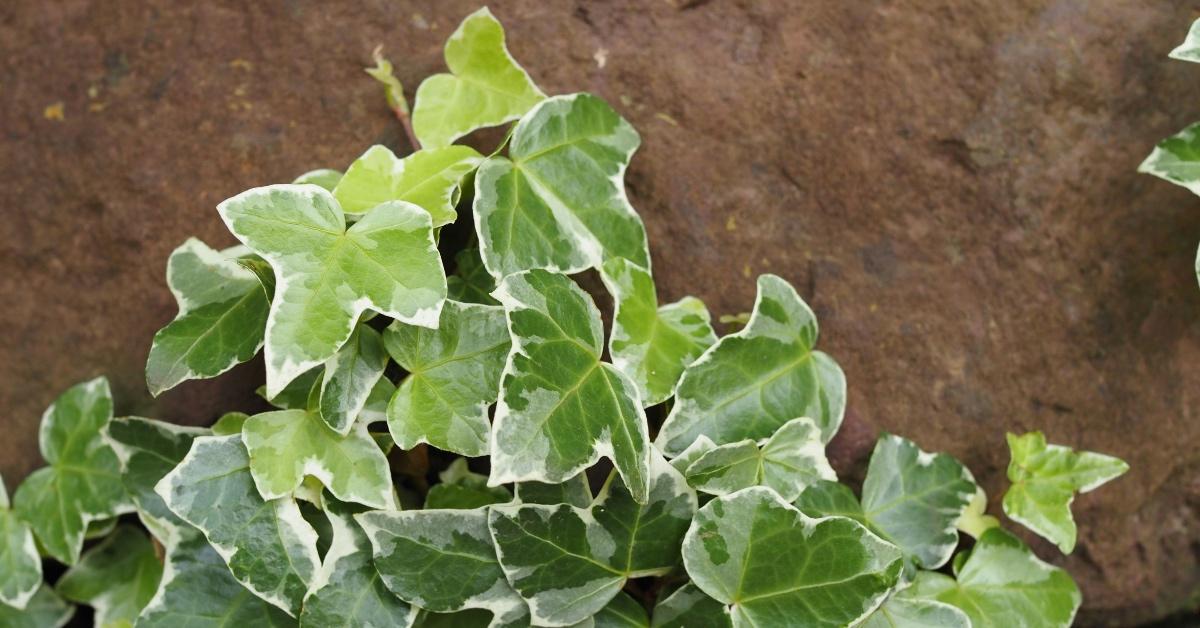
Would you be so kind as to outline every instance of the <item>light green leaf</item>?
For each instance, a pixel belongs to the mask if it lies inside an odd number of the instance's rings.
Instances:
[[[972,624],[966,614],[954,606],[931,600],[916,599],[893,595],[878,609],[855,628],[972,628]]]
[[[141,611],[151,599],[158,587],[163,570],[150,539],[141,531],[133,526],[121,525],[112,535],[83,555],[79,563],[66,572],[56,584],[56,589],[65,599],[90,605],[95,609],[94,624],[97,628],[131,628]]]
[[[423,441],[437,448],[473,457],[487,454],[490,426],[487,408],[497,400],[501,373],[510,344],[503,308],[447,301],[443,309],[439,327],[433,330],[395,322],[384,333],[384,342],[388,352],[409,374],[399,385],[388,407],[388,425],[393,438],[402,449],[411,449]]]
[[[609,343],[613,364],[637,384],[645,406],[657,405],[671,396],[684,369],[716,341],[708,310],[698,298],[686,297],[677,302],[659,307],[654,280],[647,270],[623,258],[613,258],[603,264],[601,276],[615,303],[614,321]]]
[[[112,418],[112,397],[107,380],[101,377],[74,386],[63,393],[43,415],[39,433],[40,452],[50,466],[38,470],[26,478],[13,495],[13,509],[17,516],[28,523],[46,552],[62,563],[72,566],[78,560],[88,523],[106,519],[134,510],[121,481],[118,459],[99,434]]]
[[[495,415],[491,446],[491,484],[533,480],[555,484],[576,475],[605,455],[609,456],[637,501],[643,501],[647,495],[650,448],[647,424],[635,385],[614,366],[600,361],[604,333],[599,312],[589,296],[567,277],[537,269],[504,278],[495,294],[504,306],[513,345],[503,372],[501,397]]]
[[[1071,554],[1076,542],[1077,531],[1070,507],[1076,493],[1086,493],[1127,472],[1128,464],[1118,458],[1093,452],[1077,452],[1067,447],[1047,444],[1042,432],[1031,432],[1021,436],[1009,433],[1007,438],[1012,457],[1008,469],[1008,477],[1012,484],[1003,497],[1002,504],[1005,514],[1058,546],[1063,553]]]
[[[532,481],[526,482],[520,482],[515,485],[515,501],[519,503],[551,505],[566,504],[580,508],[587,508],[594,500],[586,473],[581,473],[561,483],[553,484]]]
[[[654,608],[652,624],[653,628],[732,628],[732,620],[727,606],[710,597],[693,584],[689,582],[658,602]]]
[[[957,579],[935,572],[920,572],[913,586],[901,592],[900,597],[935,600],[958,607],[968,615],[973,628],[1046,628],[1070,626],[1081,601],[1079,590],[1067,572],[1041,561],[1018,539],[1000,528],[992,528],[983,534],[958,572]]]
[[[372,56],[376,66],[364,69],[365,72],[381,84],[384,89],[386,101],[391,109],[407,116],[410,112],[402,83],[393,74],[393,65],[390,60],[383,56],[381,44],[373,50]]]
[[[171,511],[155,491],[157,483],[185,458],[194,439],[207,434],[208,430],[186,427],[138,417],[123,417],[111,420],[102,434],[120,461],[121,479],[142,521],[159,540],[165,544],[172,529],[186,524]]]
[[[1200,123],[1196,123],[1161,141],[1152,152],[1138,167],[1138,172],[1155,176],[1186,188],[1194,194],[1200,194]]]
[[[423,81],[417,90],[412,117],[413,130],[424,147],[447,146],[458,138],[480,128],[499,125],[519,118],[545,96],[512,57],[506,48],[504,30],[486,7],[468,16],[449,38],[444,49],[445,60],[450,72],[432,76]]]
[[[295,184],[310,184],[317,185],[328,191],[333,192],[336,187],[343,176],[342,172],[331,169],[316,169],[305,173],[296,178],[293,182]]]
[[[454,222],[456,218],[455,205],[458,199],[460,182],[482,162],[483,158],[478,152],[468,146],[449,146],[420,150],[400,160],[389,149],[381,145],[374,145],[353,163],[332,193],[348,216],[358,216],[387,201],[406,201],[424,209],[431,215],[434,228]]]
[[[240,434],[246,420],[251,416],[243,412],[234,411],[223,414],[211,427],[211,431],[213,435],[223,436],[227,435]]]
[[[333,431],[314,413],[298,410],[282,410],[255,415],[245,422],[241,436],[249,456],[249,466],[259,493],[266,500],[279,499],[290,495],[298,489],[307,475],[317,479],[339,500],[358,503],[375,508],[395,508],[390,473],[386,457],[369,434],[366,423],[358,422],[345,437]]]
[[[269,262],[276,272],[277,286],[266,327],[267,397],[275,397],[291,380],[333,356],[348,339],[358,318],[369,309],[411,324],[436,326],[446,289],[444,273],[433,236],[429,214],[413,204],[395,200],[375,207],[347,230],[343,210],[329,192],[313,185],[275,185],[252,189],[219,204],[218,209],[231,233]]]
[[[477,303],[487,305],[496,305],[500,304],[490,295],[496,288],[495,280],[488,272],[483,264],[478,248],[470,247],[457,252],[455,259],[456,265],[455,272],[447,278],[448,284],[448,298],[457,301],[468,303]]]
[[[426,496],[425,509],[474,509],[494,504],[512,502],[512,495],[504,486],[488,487],[487,476],[469,471],[466,458],[458,458],[445,470],[439,474],[440,483],[431,487]]]
[[[60,628],[68,623],[74,615],[75,607],[63,601],[49,586],[42,585],[28,601],[27,605],[22,610],[0,603],[0,626],[7,628]]]
[[[490,157],[477,171],[474,214],[483,262],[496,278],[529,269],[547,269],[569,274],[596,267],[611,257],[623,257],[647,269],[650,263],[644,226],[626,197],[623,181],[625,169],[640,140],[635,130],[604,101],[586,93],[551,98],[538,105],[515,126],[508,157]]]
[[[676,456],[669,461],[681,474],[685,475],[689,466],[706,453],[718,447],[709,438],[703,435],[699,435],[690,445]]]
[[[718,446],[703,454],[687,467],[686,476],[689,483],[698,490],[715,495],[725,495],[751,486],[760,485],[772,488],[787,502],[795,501],[806,487],[820,480],[836,480],[836,474],[827,461],[820,431],[810,418],[799,418],[786,423],[760,447],[752,440]]]
[[[1000,525],[997,518],[986,514],[988,499],[982,487],[977,487],[976,493],[956,524],[957,529],[977,539],[987,530]]]
[[[721,444],[768,437],[786,422],[796,417],[810,417],[820,427],[823,441],[828,443],[840,426],[845,408],[846,381],[842,370],[827,354],[813,350],[819,330],[815,316],[789,283],[775,275],[761,275],[758,280],[758,293],[751,321],[743,330],[722,338],[686,369],[676,390],[676,402],[657,436],[656,444],[669,454],[678,454],[702,434]]]
[[[294,616],[298,614],[304,596],[320,562],[316,547],[317,534],[303,518],[294,500],[290,498],[265,501],[259,495],[250,471],[250,460],[239,436],[197,437],[184,460],[160,481],[156,490],[171,510],[183,520],[202,531],[238,581],[261,598]]]
[[[733,626],[774,626],[778,625],[837,626],[851,625],[874,611],[897,581],[902,567],[901,552],[853,520],[842,518],[811,519],[780,499],[774,491],[764,487],[753,487],[715,499],[699,510],[682,545],[685,567],[697,586],[716,600],[732,606]]]
[[[31,529],[11,511],[7,491],[2,479],[0,479],[0,561],[5,567],[0,573],[0,604],[23,610],[42,585],[43,574],[41,560]]]
[[[1200,20],[1195,20],[1191,26],[1184,42],[1170,52],[1169,57],[1175,59],[1193,62],[1200,62]]]
[[[620,592],[594,616],[594,627],[599,628],[649,628],[650,624],[646,611],[640,604],[626,593]]]
[[[491,507],[490,525],[499,553],[499,560],[512,585],[528,603],[534,623],[557,626],[579,622],[599,611],[620,591],[628,578],[663,575],[679,564],[681,539],[697,507],[696,495],[674,468],[656,453],[652,457],[650,489],[646,503],[639,505],[614,473],[590,508],[522,504]]]
[[[809,517],[818,518],[834,516],[849,518],[872,529],[875,534],[882,535],[881,531],[872,528],[872,524],[867,518],[859,501],[851,488],[838,482],[821,480],[806,488],[794,505],[802,512]]]
[[[349,339],[325,365],[319,396],[319,415],[331,429],[341,435],[347,435],[366,405],[368,398],[384,373],[388,359],[380,333],[366,324],[358,324]]]

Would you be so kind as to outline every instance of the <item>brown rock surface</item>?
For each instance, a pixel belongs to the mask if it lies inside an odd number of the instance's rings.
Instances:
[[[1044,541],[1034,549],[1072,570],[1086,595],[1081,624],[1130,625],[1180,609],[1200,586],[1200,292],[1191,266],[1200,234],[1200,204],[1184,191],[1133,172],[1154,141],[1200,116],[1200,67],[1165,59],[1195,16],[1195,3],[1124,0],[877,0],[493,2],[518,58],[549,93],[590,90],[615,103],[645,139],[628,175],[632,199],[646,220],[664,298],[696,293],[718,314],[749,309],[755,274],[772,271],[794,281],[822,317],[822,344],[848,372],[854,418],[836,452],[845,469],[864,460],[877,429],[895,431],[965,460],[996,501],[1004,486],[1004,431],[1042,428],[1053,441],[1120,455],[1134,467],[1127,477],[1076,502],[1081,546],[1065,561]],[[409,88],[440,67],[440,43],[476,2],[106,2],[0,2],[0,167],[7,190],[0,230],[0,405],[0,469],[12,484],[37,464],[35,427],[42,410],[63,387],[100,373],[110,375],[122,410],[199,423],[248,400],[261,364],[214,382],[188,384],[152,402],[143,388],[142,369],[151,336],[175,311],[162,277],[169,250],[192,234],[218,246],[231,243],[213,207],[248,186],[288,180],[308,168],[345,165],[373,141],[405,147],[375,85],[360,71],[374,45],[384,43]]]

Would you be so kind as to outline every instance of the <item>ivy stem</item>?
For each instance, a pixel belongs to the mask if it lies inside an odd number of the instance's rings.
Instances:
[[[413,153],[421,150],[421,145],[415,134],[412,126],[410,114],[399,106],[392,108],[396,117],[400,122],[405,132],[410,144]]]

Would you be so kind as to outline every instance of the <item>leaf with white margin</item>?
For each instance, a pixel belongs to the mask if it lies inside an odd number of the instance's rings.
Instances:
[[[874,612],[897,581],[903,564],[900,551],[853,520],[838,517],[811,519],[784,501],[771,488],[753,487],[709,501],[696,515],[682,545],[685,567],[696,585],[715,600],[732,605],[733,626],[801,625],[806,626],[847,626]]]
[[[2,479],[0,479],[0,561],[5,567],[0,573],[0,603],[18,609],[24,609],[26,605],[42,585],[43,576],[41,559],[30,527],[11,511],[7,491]]]
[[[516,503],[552,505],[566,504],[581,508],[587,508],[594,500],[585,471],[561,483],[553,484],[531,481],[515,483],[515,499]]]
[[[486,455],[491,424],[488,419],[488,409],[497,399],[501,374],[510,345],[503,308],[447,301],[443,308],[439,327],[432,330],[399,322],[392,323],[384,332],[383,338],[388,354],[410,374],[399,385],[388,407],[388,428],[399,447],[410,450],[422,441],[440,449],[474,457]]]
[[[317,534],[303,518],[294,500],[289,498],[265,501],[259,495],[250,471],[250,460],[239,436],[197,437],[184,460],[158,483],[156,491],[175,514],[204,533],[210,543],[225,561],[236,579],[258,596],[294,617],[299,613],[303,598],[321,562],[316,548]]]
[[[534,623],[558,627],[579,622],[599,611],[621,590],[628,578],[663,575],[680,564],[680,541],[697,508],[697,497],[681,475],[656,452],[652,457],[649,497],[640,505],[614,472],[590,508],[522,504],[491,507],[490,527],[498,549],[500,563],[513,586],[528,603]]]
[[[806,487],[820,480],[836,480],[836,474],[827,461],[820,431],[810,418],[797,418],[785,424],[760,447],[753,439],[719,446],[706,452],[687,467],[686,476],[690,485],[700,491],[719,496],[729,494],[750,486],[761,485],[773,489],[787,502],[795,501]]]
[[[1080,592],[1068,573],[1037,558],[1019,539],[1000,528],[992,528],[982,535],[957,573],[956,579],[940,573],[920,571],[913,585],[898,595],[905,598],[930,599],[955,606],[967,614],[973,628],[1045,628],[1070,626],[1081,601]]]
[[[347,229],[345,213],[331,194],[316,185],[286,185],[253,188],[219,204],[218,210],[230,231],[241,241],[268,261],[275,271],[277,284],[266,326],[265,353],[267,369],[267,397],[275,397],[291,380],[332,357],[351,335],[355,323],[368,309],[411,324],[435,327],[446,293],[445,279],[428,212],[408,202],[392,201],[378,205]]]
[[[515,126],[508,157],[490,157],[477,171],[474,216],[482,258],[490,273],[497,278],[525,270],[539,268],[570,274],[598,266],[611,257],[623,257],[644,268],[651,267],[643,223],[627,199],[623,181],[625,170],[641,140],[634,128],[600,98],[583,93],[545,99]]]
[[[208,430],[183,426],[137,417],[119,417],[110,421],[102,434],[120,462],[121,479],[144,525],[164,544],[168,541],[167,537],[173,528],[187,524],[173,513],[155,491],[157,483],[185,458],[195,438],[208,434]]]
[[[122,525],[109,537],[83,555],[79,563],[67,571],[56,584],[56,589],[65,599],[90,605],[95,609],[94,624],[97,628],[127,628],[132,626],[140,613],[154,595],[159,585],[163,570],[150,539],[139,529],[129,525]]]
[[[271,500],[287,497],[299,488],[306,476],[316,477],[337,499],[383,509],[395,507],[391,478],[386,456],[369,434],[366,423],[359,422],[344,436],[333,431],[314,413],[301,410],[281,410],[256,415],[245,421],[240,437],[249,455],[249,468],[262,499]]]
[[[954,606],[936,601],[910,598],[893,594],[884,604],[855,628],[973,628],[970,620],[966,614]]]
[[[757,298],[751,319],[743,330],[722,338],[686,369],[677,387],[675,404],[658,434],[656,444],[668,454],[677,454],[703,433],[718,445],[742,440],[767,438],[786,422],[797,417],[810,417],[820,427],[823,441],[828,443],[840,426],[845,409],[846,381],[841,368],[825,353],[814,350],[818,334],[817,319],[792,286],[780,277],[767,274],[759,277]]]
[[[593,619],[596,628],[649,628],[650,624],[646,611],[640,604],[626,593],[620,592],[605,606],[597,612]]]
[[[1151,153],[1138,167],[1138,172],[1152,175],[1183,187],[1195,194],[1200,194],[1200,123],[1195,123],[1158,143]]]
[[[60,628],[70,622],[75,612],[75,607],[62,600],[49,585],[43,585],[34,594],[23,609],[18,609],[0,602],[0,626],[7,628]]]
[[[1193,62],[1200,62],[1200,20],[1195,20],[1191,26],[1184,42],[1170,52],[1168,56],[1174,59]]]
[[[310,184],[317,185],[332,193],[343,176],[342,172],[332,169],[323,168],[313,170],[305,173],[296,178],[292,183],[297,184]]]
[[[314,394],[314,388],[319,395],[319,385],[323,380],[324,366],[323,364],[301,374],[286,385],[283,390],[272,396],[267,396],[265,385],[258,387],[255,392],[261,398],[278,409],[308,409],[310,400]]]
[[[650,450],[647,422],[635,385],[613,365],[602,362],[603,332],[600,314],[590,297],[566,276],[537,269],[506,277],[494,293],[504,307],[513,344],[505,365],[491,439],[491,485],[514,481],[560,482],[573,477],[603,456],[610,458],[638,501],[646,499]]]
[[[670,304],[659,306],[656,288],[651,274],[643,268],[623,258],[614,258],[603,263],[601,277],[615,302],[614,320],[609,345],[613,363],[637,384],[645,407],[661,403],[671,396],[684,370],[716,341],[708,310],[699,299],[689,296]]]
[[[447,278],[449,299],[466,303],[477,303],[487,305],[496,305],[500,304],[491,295],[496,286],[495,280],[489,273],[483,263],[478,248],[464,248],[455,255],[455,272]]]
[[[13,509],[17,516],[29,524],[46,552],[60,562],[72,566],[78,559],[89,522],[100,521],[132,511],[133,507],[122,484],[118,459],[99,434],[112,418],[112,398],[107,380],[101,377],[74,386],[62,394],[43,414],[39,432],[39,445],[42,456],[50,465],[29,475],[13,494]]]
[[[733,628],[728,606],[710,597],[693,584],[689,582],[678,589],[665,598],[658,601],[653,611],[652,628]]]
[[[358,216],[387,201],[407,201],[420,207],[430,214],[434,228],[454,222],[457,216],[455,209],[461,180],[475,170],[484,157],[468,146],[449,146],[420,150],[399,160],[386,146],[375,145],[370,148],[350,166],[332,193],[348,216]]]
[[[388,359],[380,333],[366,324],[359,323],[350,338],[325,365],[319,396],[319,415],[331,429],[341,435],[348,434],[365,406],[370,395],[386,368]]]
[[[424,506],[427,509],[474,509],[494,504],[511,502],[513,498],[511,493],[504,486],[492,487],[487,485],[487,476],[469,471],[466,458],[458,458],[451,463],[447,469],[439,473],[439,483],[429,488]]]
[[[545,96],[507,50],[503,28],[486,7],[467,16],[445,43],[444,56],[450,72],[430,76],[421,83],[416,93],[412,116],[412,128],[420,143],[427,148],[447,146],[460,137],[480,128],[499,125],[519,118]]]
[[[1012,455],[1007,474],[1012,484],[1003,496],[1002,507],[1007,516],[1057,545],[1064,554],[1071,553],[1076,543],[1077,530],[1070,507],[1076,493],[1087,493],[1127,472],[1129,468],[1128,464],[1116,457],[1090,452],[1077,452],[1068,447],[1048,444],[1042,432],[1031,432],[1020,436],[1010,433],[1006,437]]]
[[[685,449],[676,456],[670,459],[670,463],[682,474],[686,476],[688,467],[706,453],[716,448],[718,446],[704,435],[700,435]]]

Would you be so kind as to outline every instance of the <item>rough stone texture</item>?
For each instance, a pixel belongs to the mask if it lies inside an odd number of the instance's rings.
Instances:
[[[868,454],[877,429],[895,431],[966,460],[998,506],[1007,456],[1003,432],[1042,428],[1052,441],[1120,455],[1134,466],[1127,477],[1076,502],[1081,546],[1065,561],[1046,543],[1033,540],[1038,553],[1070,568],[1086,594],[1081,624],[1130,625],[1184,608],[1200,583],[1200,398],[1200,298],[1191,264],[1200,234],[1200,204],[1184,191],[1133,172],[1154,141],[1200,116],[1200,67],[1165,59],[1194,16],[1195,3],[1127,0],[882,0],[493,2],[517,57],[549,93],[590,90],[612,101],[640,129],[645,142],[628,175],[632,199],[646,220],[664,298],[693,292],[721,314],[750,308],[754,275],[770,270],[791,279],[817,308],[823,326],[822,347],[840,359],[850,380],[852,418],[836,444],[836,459],[852,475]],[[152,402],[140,375],[151,336],[175,311],[161,276],[169,250],[193,233],[216,246],[232,243],[213,209],[217,202],[253,185],[285,181],[314,166],[343,166],[373,141],[406,148],[374,85],[360,70],[376,43],[385,43],[409,88],[440,67],[440,43],[476,2],[125,2],[0,2],[0,167],[7,188],[0,232],[0,406],[5,409],[0,469],[12,483],[37,464],[35,425],[59,389],[103,371],[111,377],[122,410],[203,423],[228,406],[248,404],[262,365],[251,365],[218,382],[188,384]],[[60,101],[64,119],[48,119],[46,108]]]

